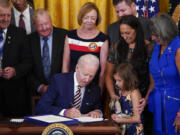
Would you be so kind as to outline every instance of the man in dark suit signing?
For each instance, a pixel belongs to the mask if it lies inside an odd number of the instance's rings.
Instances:
[[[80,117],[82,113],[86,115],[84,116],[97,117],[102,117],[101,106],[100,90],[97,84],[91,83],[99,67],[99,61],[97,57],[93,55],[89,54],[87,54],[80,57],[76,66],[75,72],[65,73],[58,74],[52,77],[51,84],[46,92],[41,98],[37,105],[36,109],[36,113],[39,114],[49,114],[64,115],[68,117],[73,117],[71,118]]]
[[[0,112],[4,116],[10,117],[11,116],[22,116],[27,115],[28,111],[28,93],[26,83],[26,77],[32,66],[31,63],[31,57],[30,52],[27,45],[26,46],[27,40],[25,30],[16,27],[12,25],[10,25],[11,15],[11,10],[10,3],[6,0],[1,0],[0,3],[0,105]]]
[[[42,9],[38,9],[36,10],[35,10],[33,15],[34,25],[36,29],[37,33],[36,31],[28,36],[28,42],[30,46],[33,58],[33,67],[32,72],[28,78],[29,86],[31,89],[33,95],[41,94],[45,92],[49,84],[49,81],[52,75],[56,74],[61,72],[62,62],[62,57],[64,45],[64,41],[66,34],[66,30],[58,28],[53,27],[52,24],[51,18],[47,10]]]

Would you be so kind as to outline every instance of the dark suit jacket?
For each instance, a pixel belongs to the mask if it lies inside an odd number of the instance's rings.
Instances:
[[[110,25],[109,26],[107,30],[107,34],[109,38],[110,42],[110,46],[114,45],[114,43],[116,43],[119,39],[120,35],[119,24],[119,20],[115,22]],[[150,22],[148,19],[141,16],[138,17],[138,18],[142,26],[144,33],[145,39],[150,41],[151,40],[151,36],[149,30],[148,31],[148,26]]]
[[[34,28],[32,15],[34,11],[31,7],[29,7],[30,17],[31,33],[34,32],[35,32],[35,28]],[[11,11],[12,12],[11,17],[11,24],[15,25],[16,27],[15,23],[16,25],[15,21],[15,17],[13,7]]]
[[[32,72],[29,77],[28,80],[29,88],[30,86],[33,95],[35,95],[37,94],[37,90],[40,85],[43,84],[49,85],[49,83],[46,79],[44,75],[42,62],[40,44],[40,37],[38,33],[36,31],[28,36],[28,42],[30,46],[32,54],[33,60],[33,67]],[[63,52],[64,46],[64,42],[67,30],[66,32],[66,30],[53,27],[53,31],[52,48],[52,56],[51,67],[51,71],[50,76],[51,76],[57,73],[61,73]]]
[[[46,92],[41,98],[36,107],[36,113],[39,114],[59,114],[62,109],[67,109],[71,108],[74,100],[74,73],[70,72],[71,73],[66,73],[58,74],[52,77],[51,84],[50,86]],[[92,83],[86,87],[80,110],[82,114],[85,114],[96,109],[101,109],[101,105],[100,90],[98,86]]]
[[[16,75],[12,78],[8,80],[4,79],[5,78],[0,77],[0,101],[3,105],[0,107],[3,112],[4,116],[8,116],[12,115],[13,116],[24,115],[25,109],[26,111],[27,102],[25,102],[27,99],[27,89],[25,79],[26,81],[26,76],[30,70],[32,66],[31,57],[27,43],[27,39],[25,31],[23,29],[10,25],[7,30],[6,39],[5,44],[4,42],[2,66],[3,68],[8,67],[14,67],[16,72]]]

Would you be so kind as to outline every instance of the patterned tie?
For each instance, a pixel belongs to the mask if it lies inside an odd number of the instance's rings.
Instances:
[[[4,48],[3,44],[0,44],[0,68],[1,70],[2,63],[1,59],[2,61],[3,51],[3,46]],[[3,41],[3,31],[4,30],[0,29],[0,43],[4,42]]]
[[[78,85],[78,88],[74,96],[74,102],[73,106],[77,109],[79,110],[81,105],[81,86]]]
[[[45,37],[42,39],[44,40],[43,51],[42,60],[44,72],[45,76],[47,80],[48,81],[49,81],[50,71],[51,70],[50,67],[50,62],[49,49],[47,41],[48,39],[49,38]]]
[[[24,15],[22,14],[20,14],[19,25],[19,27],[25,29],[25,24],[23,19]]]
[[[0,42],[4,41],[3,40],[3,31],[4,30],[0,29]]]

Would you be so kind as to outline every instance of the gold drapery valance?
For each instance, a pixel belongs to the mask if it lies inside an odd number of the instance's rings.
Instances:
[[[53,21],[53,25],[57,27],[64,28],[70,30],[78,28],[79,26],[77,22],[77,15],[81,6],[85,3],[90,1],[95,3],[99,9],[102,17],[102,20],[99,26],[98,25],[98,29],[106,33],[106,32],[108,25],[117,20],[116,12],[115,11],[112,2],[112,0],[34,0],[34,7],[35,9],[40,8],[44,8],[48,10],[51,16]],[[160,6],[160,11],[163,12],[168,12],[169,0],[159,0]]]

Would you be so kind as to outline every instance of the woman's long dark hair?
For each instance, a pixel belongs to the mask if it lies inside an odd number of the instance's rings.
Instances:
[[[142,27],[140,23],[136,17],[132,15],[126,15],[128,16],[124,16],[120,19],[119,24],[125,24],[129,26],[136,31],[135,46],[132,56],[130,60],[130,62],[133,66],[133,67],[136,72],[138,76],[139,82],[140,80],[140,85],[139,87],[140,91],[145,91],[143,90],[147,89],[149,81],[148,78],[148,64],[147,51],[145,45],[144,35]],[[117,45],[117,49],[119,53],[119,63],[121,63],[127,60],[128,50],[129,50],[129,46],[120,34],[120,39]],[[145,81],[146,80],[148,81]]]
[[[122,25],[120,24],[125,24],[129,26],[136,31],[135,46],[134,51],[132,55],[132,60],[137,60],[146,58],[147,54],[145,46],[144,35],[143,30],[140,23],[136,17],[132,15],[126,15],[128,16],[124,16],[120,19],[119,24]],[[119,52],[122,52],[118,55],[120,56],[120,61],[125,61],[123,60],[127,58],[127,55],[129,47],[128,45],[121,35],[120,36],[120,40],[119,40],[117,48]]]

